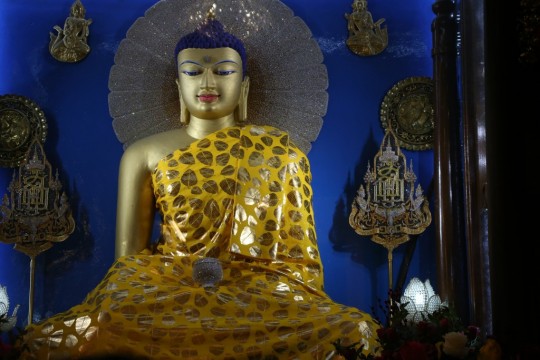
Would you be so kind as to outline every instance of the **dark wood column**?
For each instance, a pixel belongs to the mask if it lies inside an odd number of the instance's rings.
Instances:
[[[467,269],[469,282],[469,300],[470,322],[480,327],[483,337],[493,334],[492,303],[492,265],[490,261],[492,250],[492,237],[489,230],[489,214],[491,206],[489,191],[490,184],[487,177],[487,168],[489,161],[486,146],[487,137],[486,124],[485,61],[485,41],[484,8],[483,1],[473,0],[462,0],[460,6],[461,21],[460,28],[462,42],[461,47],[461,71],[463,138],[464,184],[465,196],[464,200],[468,263]]]
[[[467,321],[469,316],[466,268],[466,257],[464,229],[464,206],[463,167],[461,147],[461,126],[457,74],[457,27],[454,1],[446,0],[439,0],[434,3],[432,7],[436,17],[432,24],[435,101],[435,122],[434,165],[435,171],[434,178],[435,182],[434,191],[435,212],[434,217],[436,230],[437,252],[436,257],[438,268],[438,287],[442,300],[447,299],[451,305],[455,307],[463,320]]]
[[[434,146],[435,176],[435,221],[437,248],[438,284],[440,294],[456,306],[464,322],[480,326],[483,335],[493,335],[502,345],[504,359],[540,359],[540,334],[537,289],[540,284],[538,273],[540,250],[538,235],[540,192],[536,173],[540,156],[539,143],[538,106],[540,99],[540,6],[537,0],[503,1],[455,0],[458,5],[450,0],[437,0],[432,7],[436,17],[432,25],[435,92],[435,142]]]
[[[432,24],[435,91],[435,213],[438,270],[440,293],[456,306],[464,322],[480,326],[484,336],[493,335],[503,346],[504,358],[538,359],[540,355],[538,340],[540,336],[538,300],[534,294],[540,283],[537,275],[540,256],[540,243],[537,239],[539,214],[536,208],[540,202],[540,188],[535,171],[538,167],[539,149],[538,103],[540,98],[540,6],[536,0],[509,2],[458,0],[459,10],[451,0],[439,0],[432,5],[436,18]]]

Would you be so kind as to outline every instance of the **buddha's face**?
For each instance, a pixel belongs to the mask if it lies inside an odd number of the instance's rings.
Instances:
[[[191,115],[201,119],[217,119],[232,115],[239,102],[243,78],[242,69],[242,59],[236,50],[227,47],[211,49],[198,49],[190,48],[182,50],[178,55],[178,88],[187,109]]]

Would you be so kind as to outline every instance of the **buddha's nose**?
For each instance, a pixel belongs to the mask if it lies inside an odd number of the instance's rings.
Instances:
[[[201,80],[201,87],[204,88],[215,88],[215,76],[213,72],[209,69],[205,70],[205,71]]]

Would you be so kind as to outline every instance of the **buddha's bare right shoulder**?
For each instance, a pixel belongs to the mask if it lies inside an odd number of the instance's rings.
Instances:
[[[138,140],[127,147],[122,157],[122,162],[136,163],[140,166],[144,166],[153,170],[157,162],[178,148],[188,145],[189,138],[186,134],[184,128],[179,128],[155,134]]]

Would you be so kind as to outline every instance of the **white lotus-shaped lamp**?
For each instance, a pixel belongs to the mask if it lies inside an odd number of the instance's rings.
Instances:
[[[6,287],[0,285],[0,319],[2,320],[0,323],[0,332],[6,332],[12,329],[15,325],[17,321],[17,313],[19,306],[17,304],[11,316],[8,316],[9,304],[9,299]]]
[[[439,295],[435,294],[428,278],[425,282],[423,282],[414,276],[410,281],[401,297],[400,302],[405,305],[405,309],[408,311],[407,320],[417,323],[430,314],[444,306],[447,306],[447,302],[441,302]]]

